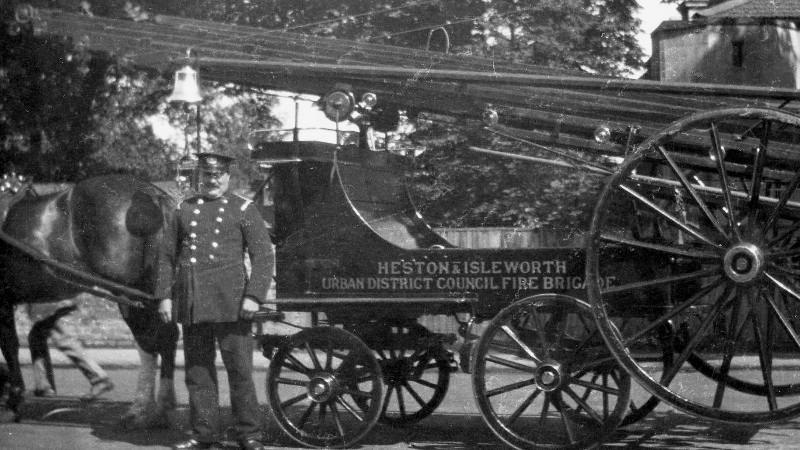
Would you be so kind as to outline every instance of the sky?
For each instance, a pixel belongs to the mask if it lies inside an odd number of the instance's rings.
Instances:
[[[680,20],[680,14],[678,13],[676,4],[664,4],[659,0],[637,0],[641,8],[639,16],[642,22],[641,26],[642,31],[639,35],[639,39],[640,45],[649,58],[651,51],[650,33],[662,22],[668,20]]]
[[[642,30],[639,36],[639,41],[647,59],[651,52],[651,45],[650,34],[662,21],[680,19],[676,4],[664,4],[659,0],[637,0],[641,7],[639,14]],[[333,123],[326,120],[322,114],[311,102],[301,100],[299,104],[300,110],[300,119],[298,124],[300,128],[334,127]],[[165,117],[153,116],[151,120],[154,131],[158,137],[174,142],[181,148],[183,144],[183,138],[182,131],[173,129],[168,123]],[[274,115],[282,122],[284,128],[290,128],[294,126],[294,102],[289,99],[282,98],[278,107],[273,110]],[[335,139],[335,131],[317,131],[309,130],[302,135],[300,139],[316,139],[328,141]],[[639,73],[633,76],[638,77]],[[341,125],[346,126],[346,122]]]

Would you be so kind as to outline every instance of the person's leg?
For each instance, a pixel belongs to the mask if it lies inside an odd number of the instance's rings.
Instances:
[[[34,323],[28,335],[28,341],[31,357],[34,382],[34,395],[39,396],[47,396],[56,395],[53,369],[48,345],[47,341],[55,320],[54,318],[48,318]]]
[[[95,398],[100,395],[113,389],[114,387],[107,374],[98,363],[89,357],[86,353],[80,341],[77,337],[77,330],[64,318],[67,316],[60,316],[55,321],[50,333],[54,346],[68,357],[73,364],[78,368],[87,379],[91,385],[90,390],[83,398],[90,400]]]
[[[194,439],[202,443],[216,442],[219,425],[219,411],[218,386],[215,362],[215,344],[212,324],[183,325],[184,352],[186,384],[189,395],[190,415],[190,421],[194,435]]]
[[[236,438],[241,442],[253,439],[259,440],[261,436],[261,420],[254,382],[252,377],[253,365],[254,340],[250,334],[250,324],[245,322],[216,324],[216,332],[220,346],[220,351],[228,376],[232,409],[235,421]]]

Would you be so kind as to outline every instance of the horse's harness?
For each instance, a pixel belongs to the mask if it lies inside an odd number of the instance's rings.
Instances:
[[[123,305],[140,308],[145,307],[144,303],[139,300],[132,300],[128,297],[141,299],[152,302],[159,300],[152,295],[134,288],[129,287],[53,259],[30,245],[4,232],[0,226],[0,241],[16,249],[44,266],[50,275],[65,283],[96,296],[104,298]],[[9,210],[27,194],[38,196],[29,177],[13,174],[4,174],[0,184],[0,199],[10,194],[12,198],[0,210],[0,224],[4,221]]]

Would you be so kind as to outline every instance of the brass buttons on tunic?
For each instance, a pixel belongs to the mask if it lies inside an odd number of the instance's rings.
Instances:
[[[220,223],[222,222],[222,218],[221,217],[217,217],[215,220],[216,220],[216,222]]]
[[[190,224],[190,226],[195,227],[193,226],[197,226],[197,222],[195,221],[191,221]]]
[[[190,263],[195,264],[197,260],[196,259],[195,257],[191,257],[190,259]]]
[[[211,245],[214,248],[216,248],[220,245],[216,242],[212,242]]]

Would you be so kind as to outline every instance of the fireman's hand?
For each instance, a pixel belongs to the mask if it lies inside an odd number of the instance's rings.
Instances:
[[[164,323],[168,323],[172,321],[172,299],[166,298],[160,301],[158,308],[158,312],[159,316]]]
[[[253,320],[255,313],[259,310],[260,306],[259,304],[253,297],[245,296],[242,301],[240,312],[240,318],[244,320]]]

